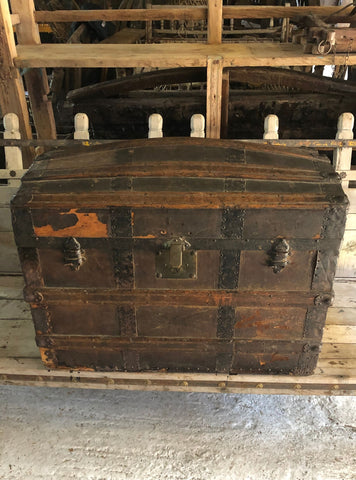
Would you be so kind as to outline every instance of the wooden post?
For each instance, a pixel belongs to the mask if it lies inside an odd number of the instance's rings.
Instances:
[[[199,114],[195,114],[193,115],[192,115],[190,124],[191,126],[191,132],[190,136],[196,138],[205,138],[205,119],[203,115]]]
[[[208,57],[207,66],[207,95],[206,118],[207,122],[206,135],[209,138],[220,138],[221,124],[222,81],[223,61],[223,57]],[[208,0],[208,44],[222,44],[222,26],[223,18],[222,14],[223,4],[223,0]]]
[[[221,110],[222,88],[222,81],[223,61],[222,57],[208,57],[207,70],[207,97],[206,114],[207,126],[206,131],[207,138],[220,138],[221,120]]]
[[[229,92],[230,76],[230,72],[228,69],[224,69],[222,76],[222,88],[221,121],[221,138],[228,138],[228,131],[229,109]]]
[[[282,25],[281,38],[281,42],[288,42],[289,37],[290,19],[288,18],[283,18]],[[285,5],[285,7],[290,7],[290,2],[286,2]]]
[[[87,115],[83,113],[77,113],[74,118],[74,124],[75,128],[74,135],[74,139],[83,140],[88,140],[90,139],[89,132],[89,120]]]
[[[264,131],[263,138],[266,139],[279,139],[278,128],[279,130],[279,121],[278,116],[274,115],[271,114],[266,117],[264,123]]]
[[[162,132],[163,124],[163,119],[161,115],[159,114],[151,114],[149,118],[149,125],[148,138],[159,138],[163,137],[163,130]]]
[[[222,18],[223,0],[208,0],[208,44],[220,44],[222,41],[222,26],[223,16]]]
[[[152,21],[148,21],[147,19],[146,24],[146,43],[151,43],[152,41],[152,32],[153,30],[152,25]],[[152,7],[152,0],[146,0],[146,9],[151,9]]]
[[[341,148],[335,148],[333,155],[333,164],[336,171],[347,173],[351,168],[352,148],[348,147],[343,147]],[[340,115],[338,121],[338,128],[336,136],[336,139],[342,140],[347,139],[353,139],[354,137],[353,133],[354,121],[354,117],[352,113],[347,112]],[[344,189],[349,187],[349,181],[346,175],[346,179],[342,181],[342,185]]]
[[[24,76],[27,89],[29,94],[34,122],[37,133],[37,137],[41,139],[56,139],[56,128],[52,105],[47,96],[49,92],[49,88],[46,70],[42,68],[40,69],[29,69]],[[19,44],[30,45],[40,44],[41,42],[37,23],[35,21],[35,8],[33,0],[11,0],[12,12],[20,17],[20,22],[16,29],[17,40]]]
[[[21,139],[21,136],[19,128],[19,119],[17,115],[13,113],[9,113],[4,116],[3,120],[4,126],[4,139]],[[11,170],[22,170],[23,168],[22,154],[19,147],[5,147],[5,168]],[[19,187],[21,183],[21,180],[14,180],[8,179],[8,185],[15,187]]]
[[[14,64],[14,59],[17,55],[13,33],[13,29],[7,0],[0,0],[0,62],[1,66],[0,77],[0,108],[3,116],[9,113],[16,113],[19,120],[19,128],[22,139],[31,139],[32,135],[29,118],[23,83],[18,71]],[[23,150],[25,167],[28,167],[32,162],[34,154],[33,149],[27,148]]]

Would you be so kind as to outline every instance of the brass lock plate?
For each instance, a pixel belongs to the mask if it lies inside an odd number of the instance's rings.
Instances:
[[[157,252],[156,259],[156,277],[159,278],[184,279],[197,279],[197,253],[195,250],[191,249],[189,243],[182,239],[176,239],[166,244]]]

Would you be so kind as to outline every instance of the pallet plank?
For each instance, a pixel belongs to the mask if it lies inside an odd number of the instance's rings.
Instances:
[[[23,293],[24,281],[22,275],[6,276],[8,275],[0,275],[0,300],[9,299],[13,300],[18,299],[23,300]]]
[[[12,187],[5,185],[0,185],[0,207],[9,206],[11,198],[15,195],[18,189],[18,187]]]
[[[21,269],[16,245],[14,239],[13,232],[0,232],[0,247],[1,245],[0,254],[0,274],[11,273],[21,273]]]
[[[342,325],[326,325],[324,329],[323,340],[324,343],[339,343],[356,344],[356,326]]]
[[[339,278],[356,278],[356,230],[345,230],[344,237],[341,246],[338,261],[336,275]]]
[[[59,370],[47,370],[41,367],[39,360],[29,358],[5,359],[0,359],[0,383],[5,384],[81,388],[142,390],[156,390],[190,392],[244,393],[309,395],[313,394],[324,395],[354,395],[356,391],[356,378],[348,376],[322,375],[314,375],[310,377],[284,377],[253,375],[238,375],[234,376],[202,374],[135,373],[117,372],[104,373],[98,372],[83,372]]]
[[[332,307],[328,311],[326,322],[327,325],[351,325],[356,326],[356,308],[352,308]]]
[[[326,371],[333,371],[335,375],[344,374],[355,374],[356,370],[356,358],[352,359],[346,358],[333,359],[327,358],[321,358],[318,363],[318,368],[323,370],[323,373],[326,373]],[[336,373],[336,369],[339,371]]]
[[[39,352],[34,339],[35,335],[34,328],[32,322],[27,320],[0,320],[0,357],[3,358],[30,357],[35,358],[39,358]]]
[[[346,231],[351,230],[356,230],[356,213],[349,213],[347,217],[347,219],[345,229]],[[356,236],[356,233],[355,234]]]
[[[348,197],[350,204],[348,211],[348,214],[356,214],[356,188],[347,188],[349,189],[345,189],[345,192]]]
[[[338,359],[343,358],[356,359],[356,345],[352,344],[340,343],[342,344],[334,343],[324,343],[321,348],[320,359]]]
[[[31,320],[31,315],[29,306],[24,300],[21,299],[17,300],[1,300],[0,321],[0,325],[5,321],[9,321],[12,319],[27,320]]]
[[[356,281],[354,280],[345,281],[341,279],[336,279],[333,286],[335,294],[335,298],[334,301],[333,306],[337,308],[347,308],[351,307],[352,308],[356,307],[356,297],[355,293],[356,285]]]
[[[12,230],[11,215],[9,207],[3,207],[2,209],[0,205],[0,232],[11,232]]]

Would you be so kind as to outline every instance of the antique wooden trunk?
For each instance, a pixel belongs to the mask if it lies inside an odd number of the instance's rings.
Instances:
[[[316,364],[327,310],[332,301],[332,285],[340,241],[343,235],[347,203],[338,177],[327,158],[304,150],[292,150],[226,140],[168,139],[125,141],[104,146],[84,147],[47,153],[38,158],[23,179],[22,186],[12,203],[13,225],[26,284],[25,297],[31,306],[37,342],[46,367],[86,368],[99,370],[144,371],[150,370],[203,372],[311,374]]]

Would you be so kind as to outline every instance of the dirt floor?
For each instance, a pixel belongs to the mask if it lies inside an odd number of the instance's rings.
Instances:
[[[356,480],[356,397],[314,397],[178,393],[164,392],[140,392],[62,389],[0,386],[0,478],[21,480],[56,479],[114,480],[119,479],[150,480],[154,479],[185,480],[302,480]]]

